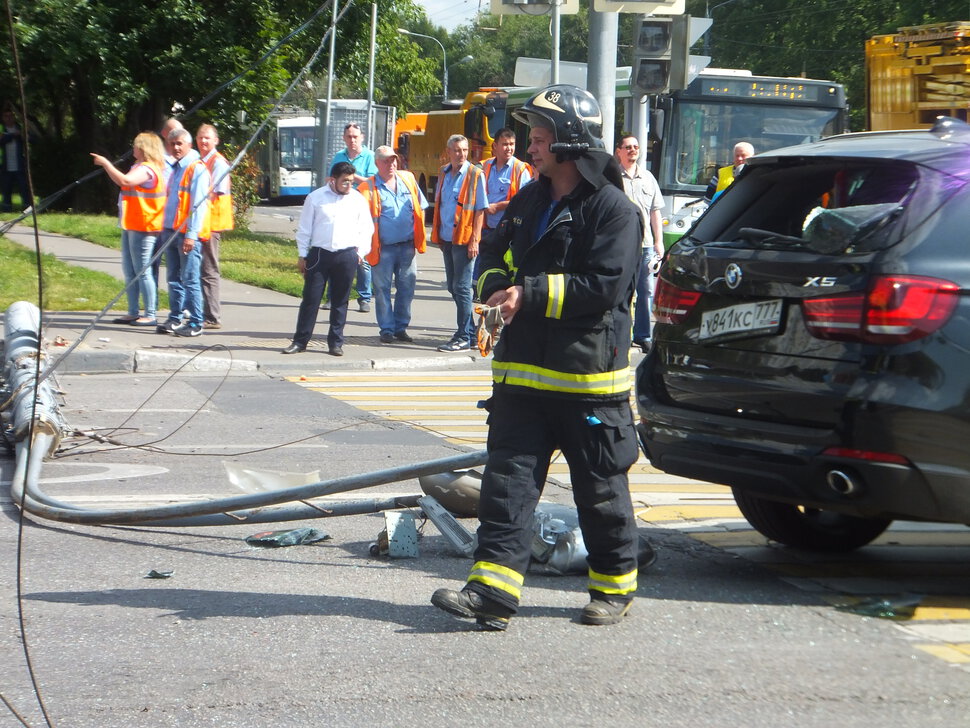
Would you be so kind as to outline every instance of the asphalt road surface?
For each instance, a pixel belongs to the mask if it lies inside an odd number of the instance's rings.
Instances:
[[[269,525],[243,524],[208,528],[87,526],[28,519],[21,532],[18,512],[4,490],[0,603],[3,697],[33,726],[45,725],[27,671],[18,618],[18,578],[28,654],[51,724],[71,727],[154,726],[455,726],[914,726],[966,726],[970,676],[959,659],[945,659],[944,649],[960,653],[970,560],[963,533],[930,530],[906,581],[894,571],[913,532],[907,530],[882,552],[877,546],[841,560],[802,558],[758,541],[734,516],[712,518],[690,508],[689,486],[681,486],[678,517],[666,507],[675,485],[647,474],[634,489],[642,514],[640,529],[658,548],[658,563],[642,575],[633,614],[617,627],[585,628],[576,619],[586,599],[583,578],[528,575],[521,612],[506,633],[484,633],[435,609],[427,601],[436,587],[460,585],[469,568],[431,523],[421,524],[417,559],[374,558],[368,549],[385,524],[381,513]],[[43,491],[86,508],[116,508],[236,495],[222,463],[330,478],[452,455],[477,446],[469,424],[458,434],[420,413],[428,399],[415,381],[395,380],[392,391],[409,396],[413,406],[396,416],[379,395],[377,404],[308,378],[101,375],[60,377],[64,412],[72,427],[145,448],[120,448],[81,437],[69,437],[43,472]],[[953,611],[936,615],[937,651],[926,649],[933,634],[914,631],[915,619],[903,623],[836,609],[832,600],[850,595],[895,594],[917,588],[916,602]],[[269,550],[253,549],[242,540],[257,531],[300,526],[324,529],[332,538],[317,544]],[[416,481],[375,488],[382,494],[418,493]],[[550,500],[569,502],[567,487],[547,487]],[[12,460],[0,460],[0,479],[9,480]],[[174,572],[168,579],[145,579],[151,569]],[[0,726],[20,724],[0,706]],[[453,372],[438,375],[442,387]]]

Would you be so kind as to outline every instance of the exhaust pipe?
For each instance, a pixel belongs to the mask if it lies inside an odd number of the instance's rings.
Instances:
[[[857,495],[861,488],[861,485],[855,476],[840,470],[832,469],[826,475],[826,481],[830,488],[840,495],[845,496]]]

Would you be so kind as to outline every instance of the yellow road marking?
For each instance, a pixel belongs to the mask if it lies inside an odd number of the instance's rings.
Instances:
[[[970,643],[955,643],[951,644],[919,644],[915,645],[918,649],[952,664],[966,664],[970,663]]]

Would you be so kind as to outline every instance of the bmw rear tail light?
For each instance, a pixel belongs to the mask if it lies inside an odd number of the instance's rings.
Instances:
[[[920,339],[940,329],[948,320],[956,306],[960,287],[946,280],[919,276],[876,276],[867,293],[852,293],[806,299],[802,301],[804,319],[810,333],[817,338],[891,345],[904,343]]]
[[[679,288],[666,281],[662,278],[658,278],[657,286],[654,297],[654,315],[657,323],[679,324],[684,322],[701,296],[700,292],[690,291]]]

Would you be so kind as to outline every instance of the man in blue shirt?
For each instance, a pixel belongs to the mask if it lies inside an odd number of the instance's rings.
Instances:
[[[374,153],[379,173],[370,178],[358,188],[368,201],[376,228],[370,254],[366,257],[372,266],[376,315],[382,343],[411,342],[413,338],[406,332],[411,318],[411,306],[415,290],[417,268],[415,254],[426,251],[426,235],[424,221],[424,210],[428,204],[412,173],[398,170],[399,158],[390,146],[379,146]],[[391,293],[392,285],[396,285],[396,295],[392,301]]]
[[[485,211],[488,205],[484,174],[481,169],[468,160],[468,141],[463,135],[451,135],[447,142],[448,164],[441,169],[436,190],[434,220],[432,230],[432,241],[440,246],[443,254],[447,286],[457,307],[457,329],[450,341],[438,347],[438,351],[453,352],[469,350],[474,332],[472,313],[472,277],[481,237]]]
[[[340,162],[348,162],[355,168],[354,184],[358,185],[377,173],[373,152],[364,145],[364,134],[358,123],[350,122],[344,126],[343,138],[346,148],[335,154],[331,162],[331,167]],[[358,306],[360,312],[369,312],[372,295],[372,273],[370,264],[365,260],[358,265],[357,273],[356,290],[358,294]]]
[[[210,185],[210,176],[198,153],[192,147],[192,136],[183,127],[169,132],[168,141],[173,160],[172,169],[167,182],[167,194],[161,238],[166,242],[166,261],[170,308],[168,320],[156,327],[158,333],[195,337],[201,335],[203,323],[203,304],[201,282],[202,241],[209,236],[208,194]],[[182,321],[183,310],[188,310],[188,321]]]

